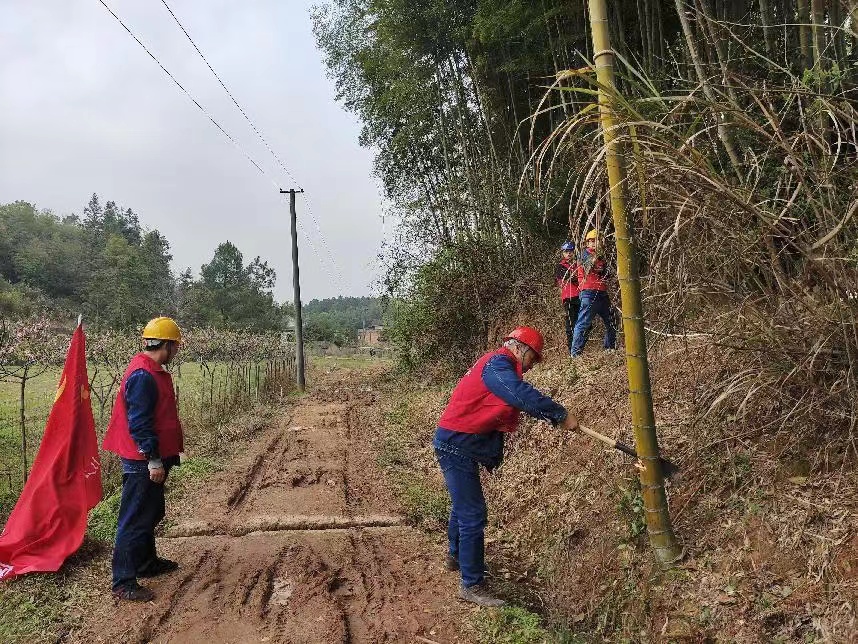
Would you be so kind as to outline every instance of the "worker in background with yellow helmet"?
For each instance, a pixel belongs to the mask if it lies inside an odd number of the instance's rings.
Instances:
[[[155,593],[138,583],[138,578],[162,575],[178,569],[178,563],[156,556],[154,530],[165,514],[164,484],[171,468],[179,464],[179,456],[183,449],[183,436],[171,374],[163,368],[177,355],[182,338],[181,330],[173,319],[160,317],[149,322],[142,332],[143,350],[133,358],[123,376],[102,448],[118,455],[122,461],[123,481],[117,531],[112,563],[112,590],[115,598],[133,601],[150,601]]]
[[[597,230],[591,229],[585,237],[585,249],[581,255],[577,267],[580,304],[577,321],[573,335],[572,356],[582,355],[594,319],[597,315],[602,319],[605,326],[605,333],[603,346],[605,350],[613,350],[616,345],[616,326],[607,290],[607,281],[608,264],[599,252],[598,235]]]

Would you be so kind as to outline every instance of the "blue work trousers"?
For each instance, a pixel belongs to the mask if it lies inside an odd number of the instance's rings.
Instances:
[[[580,298],[578,296],[571,298],[563,299],[564,313],[564,319],[568,348],[570,354],[572,353],[574,338],[574,328],[578,318],[580,306]]]
[[[580,292],[580,309],[574,331],[574,337],[572,349],[572,355],[579,355],[583,352],[594,318],[598,315],[602,320],[605,326],[604,349],[614,349],[616,344],[616,327],[612,310],[607,292],[587,289]]]
[[[112,562],[112,589],[135,582],[138,574],[154,563],[157,558],[155,544],[155,528],[165,515],[164,484],[157,484],[150,480],[148,470],[144,470],[145,461],[138,472],[124,473],[122,479],[122,489],[118,520],[118,526]],[[170,466],[165,466],[168,472]]]
[[[485,575],[485,554],[484,533],[487,520],[487,508],[480,481],[480,465],[476,460],[436,449],[436,454],[452,503],[448,525],[449,555],[459,561],[462,584],[467,587],[481,583]]]

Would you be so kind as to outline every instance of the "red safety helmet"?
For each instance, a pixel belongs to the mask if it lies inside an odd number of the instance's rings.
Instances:
[[[521,326],[516,328],[505,337],[504,340],[514,339],[526,345],[537,354],[537,359],[541,360],[544,342],[543,335],[537,329],[526,326]]]

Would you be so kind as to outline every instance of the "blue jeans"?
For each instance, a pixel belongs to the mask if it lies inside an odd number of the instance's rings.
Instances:
[[[574,329],[574,337],[572,349],[572,355],[581,355],[587,341],[590,329],[595,316],[598,315],[602,320],[605,326],[604,349],[614,349],[616,344],[616,327],[608,295],[605,291],[589,290],[580,291],[580,307],[577,322]]]
[[[155,535],[155,528],[165,515],[164,484],[156,484],[150,480],[148,470],[142,471],[146,466],[146,461],[140,461],[142,465],[139,472],[124,472],[116,538],[112,562],[112,589],[136,582],[137,573],[143,571],[156,560]],[[169,473],[169,465],[165,463],[165,468]]]
[[[448,525],[449,555],[459,561],[462,585],[468,587],[481,583],[485,575],[485,557],[484,532],[487,521],[487,509],[480,481],[479,463],[475,460],[435,449],[436,454],[452,503]]]

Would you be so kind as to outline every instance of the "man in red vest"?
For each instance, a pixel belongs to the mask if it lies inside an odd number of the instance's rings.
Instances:
[[[574,338],[574,328],[577,321],[580,305],[577,263],[574,254],[576,245],[570,241],[565,241],[561,247],[561,259],[555,270],[555,280],[560,290],[561,299],[564,309],[564,315],[565,329],[567,338],[568,350],[571,356]]]
[[[157,557],[154,530],[165,514],[164,484],[171,467],[179,465],[179,455],[183,450],[183,435],[171,375],[163,368],[176,356],[182,336],[178,325],[170,318],[160,317],[148,322],[142,333],[144,350],[132,359],[122,379],[102,448],[117,454],[122,462],[123,482],[112,568],[112,585],[114,598],[135,601],[150,601],[155,593],[138,583],[137,578],[152,577],[174,571],[178,568],[178,563]]]
[[[608,264],[598,251],[598,232],[594,229],[587,233],[585,242],[586,246],[578,264],[578,287],[580,291],[580,309],[577,322],[574,329],[574,336],[571,355],[578,356],[582,354],[589,335],[594,318],[597,314],[604,323],[605,333],[603,346],[605,350],[613,350],[616,345],[616,326],[607,289]]]
[[[486,588],[484,564],[484,531],[487,520],[487,509],[480,480],[480,464],[491,471],[501,464],[503,457],[504,434],[517,430],[521,411],[565,429],[574,430],[578,427],[577,418],[563,407],[522,379],[522,375],[541,359],[544,340],[540,332],[530,327],[518,327],[505,338],[503,346],[482,356],[458,383],[438,424],[433,445],[452,503],[448,527],[449,548],[446,563],[448,570],[461,570],[460,599],[491,608],[505,604]]]

